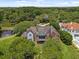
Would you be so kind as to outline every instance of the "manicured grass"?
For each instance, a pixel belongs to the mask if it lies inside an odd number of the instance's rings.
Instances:
[[[63,47],[62,52],[62,56],[61,54],[62,58],[63,59],[79,59],[79,50],[72,45],[70,46],[68,46],[64,44],[62,44]]]
[[[61,42],[54,42],[57,44],[58,43],[62,44],[59,46],[62,48],[61,51],[62,52],[60,56],[63,58],[61,59],[79,59],[79,49],[75,48],[72,44],[71,46],[66,45],[60,41]],[[0,38],[0,52],[5,53],[3,54],[8,53],[8,49],[13,41],[14,41],[16,37],[15,36],[14,34],[13,36],[2,38]],[[42,47],[42,45],[38,46],[40,45],[35,46],[40,48],[38,49],[41,49]],[[52,47],[55,48],[57,47]],[[55,46],[56,46],[56,45],[55,44]],[[41,50],[39,50],[39,51],[40,51]]]
[[[56,53],[62,57],[60,58],[59,59],[63,58],[61,59],[79,59],[79,49],[75,48],[73,45],[67,46],[69,45],[66,45],[60,41],[58,42],[53,41],[52,45],[53,44],[55,45],[52,47],[52,51],[53,51],[58,52]],[[52,53],[53,54],[54,53],[50,52],[50,51],[51,46],[49,44],[50,47],[49,48],[45,48],[45,50],[49,50],[49,51],[45,51],[46,54],[46,52],[50,54]],[[59,48],[57,47],[61,48],[60,52],[57,50],[55,50]],[[38,46],[40,50],[42,46],[41,44],[40,46]],[[48,47],[48,46],[47,45],[47,47]],[[45,56],[46,56],[46,55],[45,54]],[[58,58],[57,57],[57,59],[58,59]],[[52,55],[52,56],[53,56],[53,55]]]
[[[16,38],[14,34],[13,36],[2,38],[0,38],[0,52],[1,50],[4,54],[8,49],[8,48],[10,45],[15,39]]]

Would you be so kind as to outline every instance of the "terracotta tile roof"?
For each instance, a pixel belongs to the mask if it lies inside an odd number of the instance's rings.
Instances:
[[[70,23],[62,23],[62,27],[70,30],[79,30],[79,23],[72,22]]]

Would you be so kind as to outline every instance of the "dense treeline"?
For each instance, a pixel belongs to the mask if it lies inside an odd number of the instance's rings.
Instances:
[[[51,8],[43,8],[29,7],[20,7],[16,8],[0,8],[0,24],[3,26],[12,26],[22,21],[28,21],[39,20],[42,16],[43,18],[45,14],[48,15],[50,21],[51,20],[57,20],[62,21],[62,20],[66,22],[74,21],[75,22],[79,22],[79,8],[78,7],[74,7],[62,8],[55,8],[57,7]]]

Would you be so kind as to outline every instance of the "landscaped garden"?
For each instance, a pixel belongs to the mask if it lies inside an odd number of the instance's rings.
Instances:
[[[72,40],[73,40],[71,35],[67,32],[63,31],[61,31],[59,26],[59,22],[71,22],[71,21],[75,22],[79,22],[78,17],[79,19],[79,8],[40,8],[26,7],[28,8],[22,7],[24,8],[0,8],[0,59],[79,59],[79,49],[74,46],[72,42]],[[47,40],[41,44],[35,41],[35,38],[34,41],[30,40],[29,40],[26,38],[22,37],[22,35],[21,34],[29,28],[33,26],[36,27],[37,23],[38,25],[39,23],[43,23],[44,24],[49,23],[50,27],[55,28],[55,29],[59,34],[60,35],[56,38],[50,38],[52,37],[47,38]],[[5,37],[2,37],[2,31],[4,32],[3,34],[5,34],[7,30],[12,30],[12,35],[9,36],[9,35]],[[46,36],[42,36],[43,39]],[[43,35],[46,33],[41,34]]]

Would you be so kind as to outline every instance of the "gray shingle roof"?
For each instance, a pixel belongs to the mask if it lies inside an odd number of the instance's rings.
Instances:
[[[32,31],[32,32],[37,34],[38,35],[44,35],[50,32],[51,30],[51,26],[38,26],[34,27],[31,27],[26,30],[28,31]]]

